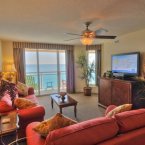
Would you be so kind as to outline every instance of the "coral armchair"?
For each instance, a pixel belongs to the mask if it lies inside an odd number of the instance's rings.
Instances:
[[[34,107],[25,109],[18,110],[18,109],[11,107],[13,106],[8,105],[8,102],[11,100],[6,100],[4,101],[0,101],[0,113],[7,113],[11,111],[17,111],[18,119],[19,117],[18,126],[19,124],[18,134],[19,138],[24,137],[25,137],[25,130],[27,125],[32,122],[37,121],[42,121],[44,120],[45,110],[43,106],[38,105]],[[23,97],[26,98],[30,98],[36,102],[38,102],[38,101],[35,95],[34,94],[34,89],[31,87],[29,87],[28,90],[28,96]]]

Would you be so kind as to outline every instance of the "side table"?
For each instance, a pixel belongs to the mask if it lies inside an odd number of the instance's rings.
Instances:
[[[5,114],[1,114],[0,117],[0,144],[5,145],[6,145],[14,140],[16,140],[18,139],[17,133],[18,123],[18,117],[16,112],[14,112],[16,111]],[[14,138],[15,136],[15,139]]]

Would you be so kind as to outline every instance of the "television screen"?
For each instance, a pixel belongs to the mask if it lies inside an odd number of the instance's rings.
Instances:
[[[112,55],[112,72],[115,73],[123,73],[125,75],[138,76],[139,74],[139,52],[134,52],[132,53],[128,53],[122,54]]]

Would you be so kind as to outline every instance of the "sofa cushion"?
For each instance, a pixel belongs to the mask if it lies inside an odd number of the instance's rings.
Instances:
[[[142,128],[133,130],[123,134],[121,134],[115,137],[105,141],[98,144],[96,145],[144,145],[145,143],[145,127]]]
[[[106,117],[114,117],[114,115],[122,112],[131,110],[132,108],[132,104],[124,104],[122,105],[121,105],[115,108],[106,114]]]
[[[23,98],[16,98],[14,101],[14,105],[19,109],[24,109],[33,107],[37,105],[38,104],[34,103],[31,101],[27,99]]]
[[[60,128],[61,128],[77,123],[77,122],[71,119],[66,117],[59,113],[57,113],[57,114],[49,119],[42,122],[35,127],[34,130],[43,136],[46,137],[50,131]]]
[[[117,114],[115,116],[116,119],[120,129],[119,132],[122,133],[132,130],[142,127],[145,127],[145,109],[140,109],[136,110],[133,110]]]
[[[100,118],[89,120],[79,123],[63,128],[52,131],[51,131],[47,137],[46,142],[47,145],[69,145],[93,145],[113,137],[117,134],[119,129],[115,119],[111,118],[102,117]]]

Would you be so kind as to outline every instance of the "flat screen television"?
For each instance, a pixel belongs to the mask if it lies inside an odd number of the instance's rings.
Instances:
[[[122,74],[121,73],[125,76],[131,76],[129,77],[139,76],[139,72],[140,54],[139,52],[131,52],[133,53],[128,53],[118,54],[112,55],[112,72],[114,73],[118,73]]]

